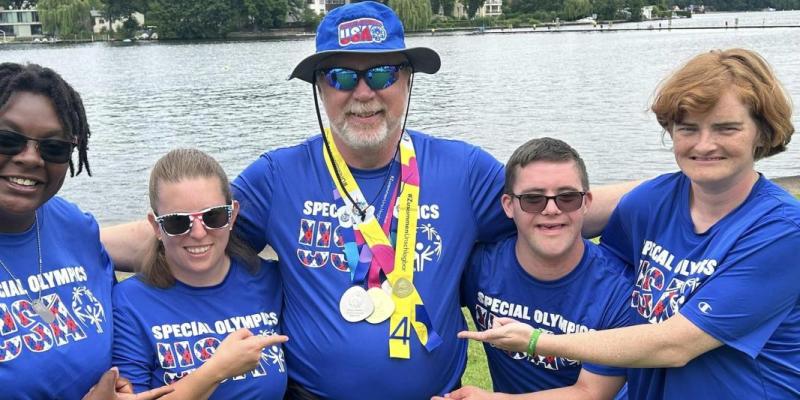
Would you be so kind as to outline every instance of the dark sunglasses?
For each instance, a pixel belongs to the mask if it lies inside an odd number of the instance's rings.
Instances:
[[[395,83],[399,77],[399,71],[409,66],[407,63],[396,65],[388,65],[376,66],[366,70],[357,70],[339,67],[329,68],[321,70],[328,85],[340,91],[350,91],[354,90],[358,83],[359,79],[364,79],[368,87],[374,90],[381,90],[387,88]]]
[[[193,213],[172,213],[156,217],[156,220],[159,224],[163,232],[170,236],[176,236],[183,235],[191,231],[195,219],[199,219],[204,227],[208,230],[218,229],[228,227],[231,217],[233,205],[224,205],[222,206],[217,206]]]
[[[54,138],[40,139],[32,138],[10,130],[0,130],[0,154],[4,155],[13,156],[21,153],[27,145],[28,141],[34,141],[43,161],[62,164],[70,161],[72,151],[76,144],[73,142],[61,139],[52,139]]]
[[[510,196],[518,199],[522,210],[528,213],[541,213],[547,206],[549,201],[553,200],[560,211],[565,212],[571,212],[579,209],[583,203],[583,198],[586,192],[566,192],[553,196],[548,196],[537,194],[510,194]]]

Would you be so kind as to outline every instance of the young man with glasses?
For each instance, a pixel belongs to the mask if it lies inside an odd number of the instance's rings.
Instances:
[[[462,280],[462,303],[468,307],[478,330],[490,329],[498,318],[514,318],[555,334],[581,332],[625,326],[630,324],[629,295],[632,287],[631,278],[623,275],[624,265],[611,255],[606,255],[600,247],[580,237],[584,219],[592,201],[586,169],[583,161],[574,149],[562,141],[550,138],[537,138],[529,141],[515,151],[506,166],[506,178],[502,204],[507,216],[515,221],[518,234],[494,244],[476,246]],[[464,387],[449,394],[452,399],[505,399],[511,394],[526,394],[512,397],[531,399],[612,399],[624,383],[626,370],[521,352],[507,352],[486,344],[485,349],[496,394],[473,387]]]

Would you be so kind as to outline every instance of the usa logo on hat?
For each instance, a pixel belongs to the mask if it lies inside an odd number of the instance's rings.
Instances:
[[[371,18],[360,18],[353,20],[344,22],[338,25],[338,29],[339,45],[344,47],[352,44],[365,43],[381,43],[387,39],[387,31],[382,21]]]

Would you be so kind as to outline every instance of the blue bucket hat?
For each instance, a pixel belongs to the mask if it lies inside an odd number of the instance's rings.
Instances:
[[[405,55],[415,72],[421,72],[432,74],[438,71],[441,63],[439,55],[433,49],[422,47],[406,48],[402,23],[392,9],[378,2],[368,1],[344,5],[335,9],[326,15],[319,25],[316,36],[316,52],[302,60],[295,68],[288,79],[297,78],[313,84],[314,73],[320,62],[329,57],[338,54],[384,54],[399,53]]]

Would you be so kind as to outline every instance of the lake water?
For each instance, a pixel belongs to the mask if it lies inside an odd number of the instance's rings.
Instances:
[[[441,72],[432,76],[420,74],[415,79],[408,126],[440,136],[471,141],[505,162],[516,147],[534,136],[555,136],[572,144],[586,159],[593,185],[649,176],[676,169],[668,140],[664,143],[659,125],[647,110],[654,89],[661,79],[695,54],[717,48],[744,47],[759,51],[772,65],[796,104],[800,106],[800,28],[774,28],[770,29],[648,30],[621,32],[579,32],[550,34],[417,36],[406,38],[409,46],[427,46],[439,51],[443,61]],[[73,45],[0,45],[0,61],[35,62],[56,69],[82,94],[93,133],[89,156],[94,177],[82,176],[67,179],[61,194],[95,215],[101,223],[111,223],[143,217],[147,210],[147,178],[152,163],[173,147],[197,147],[215,155],[232,178],[265,150],[294,144],[317,132],[310,84],[285,79],[296,63],[314,50],[312,37],[293,40],[237,42],[145,43],[126,46],[104,43]],[[740,25],[800,25],[800,11],[784,12],[699,14],[690,20],[673,20],[673,27],[682,24],[721,26],[738,18]],[[800,174],[800,144],[794,143],[787,152],[758,163],[758,169],[770,177]],[[794,124],[800,128],[800,114],[795,111]]]

